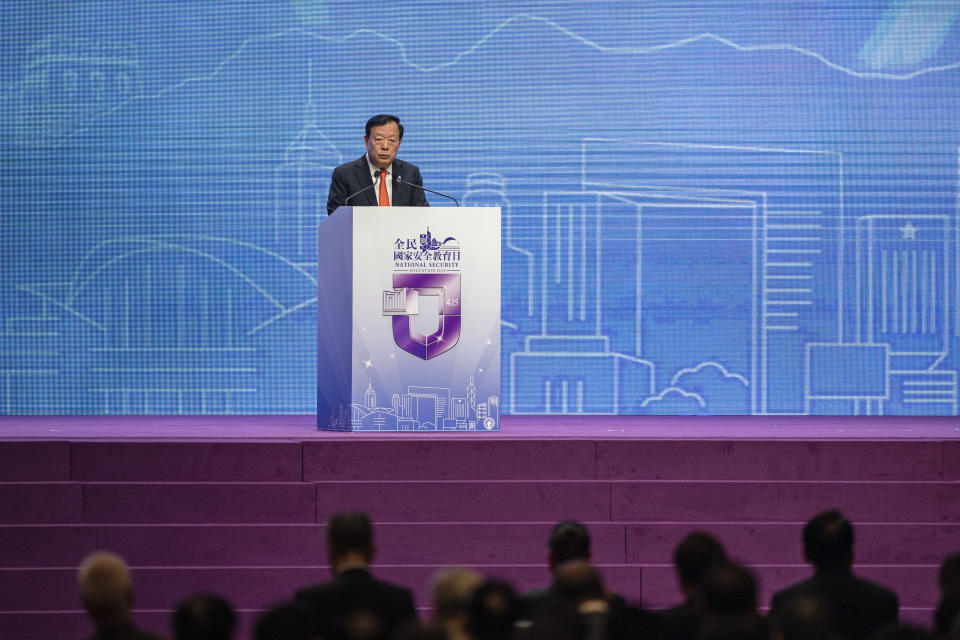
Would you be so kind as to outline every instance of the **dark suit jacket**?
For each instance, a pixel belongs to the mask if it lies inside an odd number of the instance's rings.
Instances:
[[[672,608],[653,612],[652,617],[654,626],[656,630],[655,637],[659,640],[687,640],[696,637],[700,626],[701,620],[697,613],[693,602],[689,599],[682,604]]]
[[[162,640],[162,638],[153,634],[139,629],[136,625],[131,622],[127,622],[104,629],[98,632],[91,640]]]
[[[312,631],[327,640],[388,640],[403,624],[417,620],[411,590],[376,579],[366,570],[357,568],[344,571],[329,582],[299,590],[295,597],[295,604],[309,616]]]
[[[367,187],[371,187],[373,182],[365,154],[358,159],[336,167],[333,171],[327,203],[328,215],[341,206],[345,205],[348,197]],[[422,179],[419,169],[414,165],[395,158],[393,164],[392,193],[391,206],[429,206],[423,190],[406,183],[422,186]],[[350,199],[349,206],[378,206],[378,188],[370,188]],[[402,181],[398,181],[398,176],[402,177]]]
[[[540,627],[542,633],[533,633],[537,637],[545,637],[578,638],[582,640],[654,640],[652,621],[649,614],[638,606],[628,605],[621,596],[612,593],[607,599],[609,607],[605,612],[578,613],[572,609],[570,604],[555,594],[551,588],[533,590],[522,596],[520,620],[531,623],[534,629]]]
[[[802,596],[817,596],[833,611],[841,635],[847,640],[867,640],[883,627],[897,623],[899,606],[896,594],[885,587],[857,577],[848,569],[819,570],[809,579],[791,586],[775,594],[771,603],[770,617],[775,618],[778,612],[792,599]]]
[[[535,618],[557,604],[557,595],[552,585],[531,590],[519,596],[520,619],[529,621]],[[625,600],[620,594],[610,593],[609,598],[611,605],[615,608],[625,608],[627,605]]]

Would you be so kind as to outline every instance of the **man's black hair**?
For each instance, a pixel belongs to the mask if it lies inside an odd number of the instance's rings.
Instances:
[[[590,559],[590,535],[586,527],[576,521],[568,520],[556,524],[551,532],[548,543],[552,559],[555,565],[575,559]]]
[[[372,525],[369,517],[366,513],[358,511],[346,511],[334,515],[328,523],[326,532],[328,549],[334,553],[339,554],[351,552],[359,552],[372,557],[373,549],[373,538]]]
[[[365,137],[369,137],[373,127],[385,125],[391,122],[395,122],[397,124],[399,131],[399,139],[403,139],[404,128],[397,116],[386,114],[379,114],[370,118],[367,122],[365,128]]]
[[[188,598],[179,604],[174,614],[173,621],[174,639],[179,640],[229,640],[233,633],[236,621],[234,610],[228,602],[218,595],[212,594],[197,594]]]
[[[853,548],[854,538],[852,524],[838,510],[829,510],[817,515],[806,524],[803,530],[803,539],[804,551],[807,558],[816,568],[836,568],[849,567],[853,560]]]
[[[704,532],[697,531],[691,533],[684,538],[676,548],[674,552],[674,563],[683,584],[692,586],[699,583],[708,569],[713,565],[727,560],[727,556],[723,547],[716,538]]]

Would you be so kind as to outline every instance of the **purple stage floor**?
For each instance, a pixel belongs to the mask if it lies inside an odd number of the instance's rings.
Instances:
[[[164,415],[160,416],[0,416],[0,440],[184,440],[265,440],[282,439],[315,440],[352,438],[379,439],[410,438],[558,439],[783,440],[945,440],[960,439],[960,417],[847,417],[767,416],[662,417],[658,416],[503,416],[501,432],[496,433],[436,432],[384,432],[344,433],[317,431],[314,415],[233,415],[195,416]]]

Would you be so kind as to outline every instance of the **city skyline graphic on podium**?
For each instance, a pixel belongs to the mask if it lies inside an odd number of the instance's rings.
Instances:
[[[391,394],[389,407],[378,403],[377,395],[371,380],[364,394],[362,403],[353,403],[350,407],[349,425],[353,431],[488,431],[497,427],[499,420],[499,399],[494,396],[478,400],[474,377],[470,376],[468,383],[464,386],[462,396],[454,396],[450,388],[409,385],[404,393]]]
[[[126,2],[42,3],[14,0],[6,4],[0,106],[4,206],[0,279],[0,406],[1,413],[314,413],[318,287],[316,229],[326,218],[327,189],[332,169],[363,154],[363,123],[374,113],[397,113],[407,130],[398,156],[419,166],[427,187],[502,212],[501,397],[470,398],[470,380],[451,380],[448,388],[414,388],[352,407],[350,420],[370,428],[477,428],[492,414],[958,415],[960,311],[960,8],[949,2],[726,3],[694,8],[687,3],[438,3],[394,2],[382,17],[375,7],[321,0],[242,4]]]

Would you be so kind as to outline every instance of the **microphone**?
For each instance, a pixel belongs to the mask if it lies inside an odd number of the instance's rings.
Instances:
[[[424,187],[413,182],[408,181],[398,174],[397,177],[397,182],[407,185],[412,186],[425,191],[450,199],[454,201],[457,207],[460,207],[458,200],[452,196],[435,191]]]
[[[355,197],[361,194],[370,189],[374,188],[378,183],[380,179],[380,173],[378,172],[372,184],[365,187],[348,196],[344,202],[344,206],[348,205],[350,200]]]

